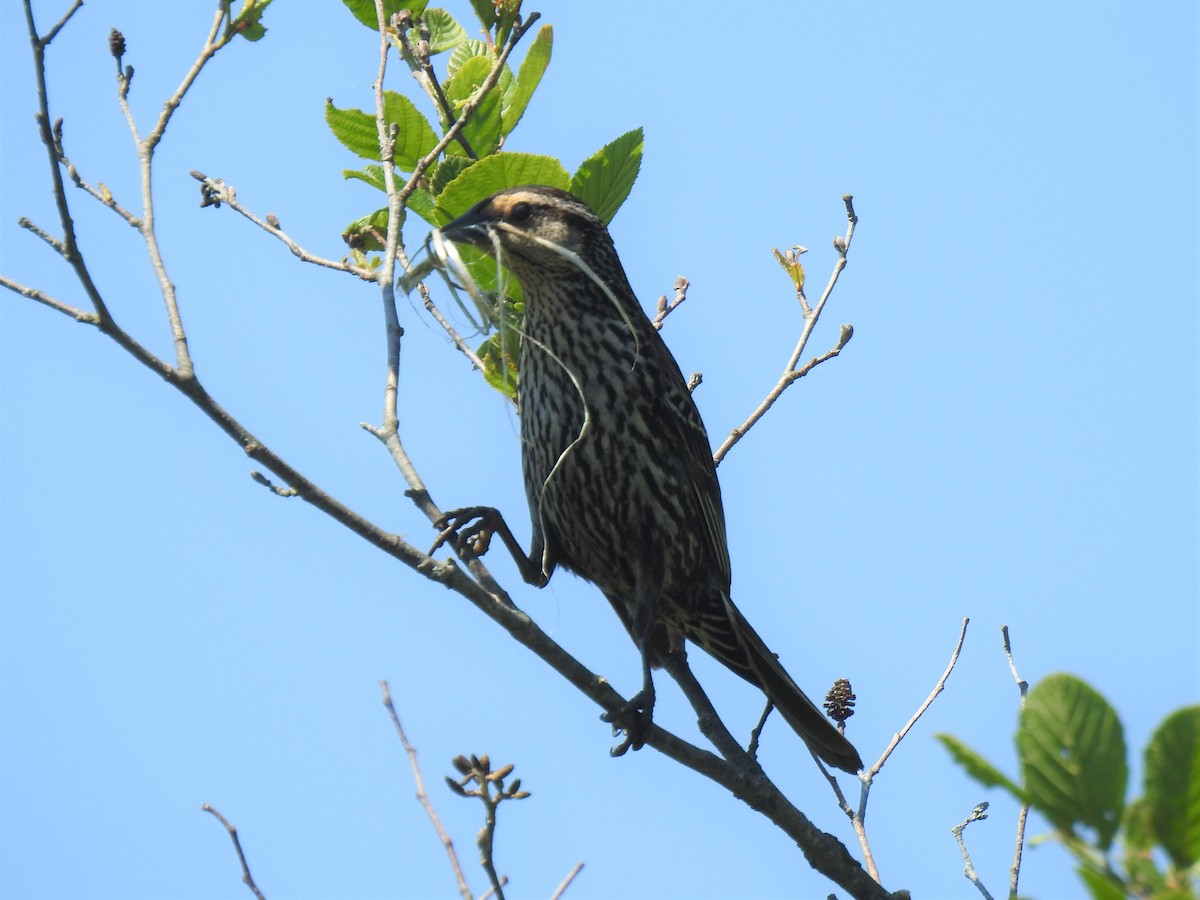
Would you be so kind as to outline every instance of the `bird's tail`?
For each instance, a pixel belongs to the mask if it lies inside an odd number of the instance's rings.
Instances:
[[[701,635],[688,635],[732,671],[761,689],[786,721],[819,758],[828,764],[852,774],[863,768],[862,760],[854,747],[797,685],[729,598],[724,597],[724,627],[713,628],[717,623],[710,618]]]

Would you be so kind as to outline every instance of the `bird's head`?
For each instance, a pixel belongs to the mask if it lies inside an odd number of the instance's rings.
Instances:
[[[482,200],[464,214],[440,229],[443,238],[456,242],[469,244],[493,256],[498,256],[507,268],[522,281],[537,274],[579,269],[578,260],[597,272],[610,268],[617,258],[611,239],[604,224],[586,204],[568,192],[547,186],[532,185],[507,189]]]

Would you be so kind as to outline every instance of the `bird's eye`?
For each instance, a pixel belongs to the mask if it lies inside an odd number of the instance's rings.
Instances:
[[[526,202],[518,202],[512,206],[507,217],[508,221],[513,224],[520,224],[528,220],[532,214],[532,208],[530,204]]]

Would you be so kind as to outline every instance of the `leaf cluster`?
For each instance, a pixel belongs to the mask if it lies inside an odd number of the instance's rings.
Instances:
[[[1044,816],[1055,829],[1054,835],[1076,859],[1080,876],[1094,900],[1117,900],[1130,896],[1169,900],[1200,895],[1200,706],[1185,707],[1170,715],[1153,734],[1145,750],[1143,796],[1125,803],[1128,778],[1127,751],[1121,721],[1104,697],[1078,677],[1056,673],[1032,688],[1020,716],[1016,739],[1020,768],[1020,785],[957,738],[944,734],[936,736],[970,776],[988,787],[1000,787]]]
[[[397,183],[406,182],[401,194],[403,205],[433,227],[443,226],[484,198],[503,189],[530,184],[548,185],[573,192],[608,224],[627,197],[639,172],[643,146],[643,130],[638,127],[605,144],[570,173],[559,159],[546,155],[501,151],[524,114],[550,63],[553,41],[552,26],[541,26],[515,74],[506,59],[497,80],[489,87],[488,78],[521,21],[521,0],[472,0],[485,39],[473,39],[448,11],[427,6],[424,0],[390,0],[383,5],[389,18],[388,37],[425,88],[435,114],[431,119],[409,97],[394,91],[384,91],[384,129],[393,139],[382,148],[376,114],[327,102],[324,119],[333,134],[349,151],[369,163],[342,173],[386,194],[388,166]],[[482,293],[483,331],[497,328],[477,350],[488,382],[511,397],[515,392],[515,363],[523,307],[519,285],[504,276],[493,261],[469,247],[460,250],[464,265]],[[362,264],[378,264],[366,254],[383,249],[390,217],[387,205],[355,219],[343,236]],[[378,29],[374,0],[342,0],[357,19],[374,30]],[[455,140],[444,139],[465,115]]]

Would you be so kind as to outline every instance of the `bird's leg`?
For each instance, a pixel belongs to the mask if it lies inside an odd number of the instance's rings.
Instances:
[[[621,742],[610,750],[610,755],[615,757],[623,756],[629,749],[638,750],[644,745],[646,734],[653,720],[653,709],[655,701],[655,692],[651,670],[652,666],[653,648],[648,644],[644,646],[639,642],[642,657],[643,675],[643,688],[614,712],[602,714],[601,720],[612,725],[614,734],[624,731],[625,737]]]
[[[514,536],[499,510],[491,507],[475,506],[448,511],[434,523],[434,527],[439,529],[439,534],[429,552],[430,556],[445,543],[450,542],[456,549],[463,546],[476,556],[483,556],[490,547],[491,538],[496,534],[500,537],[516,563],[523,579],[529,584],[539,587],[545,586],[549,578],[540,561],[536,561],[527,555]]]
[[[644,745],[646,735],[652,723],[655,693],[651,669],[661,664],[660,655],[664,648],[669,652],[669,637],[663,647],[664,630],[660,624],[658,614],[661,579],[642,573],[635,588],[631,605],[614,604],[622,616],[641,655],[643,678],[643,688],[619,709],[612,713],[605,714],[602,719],[625,733],[624,740],[609,752],[614,756],[624,755],[629,749],[638,750]]]

